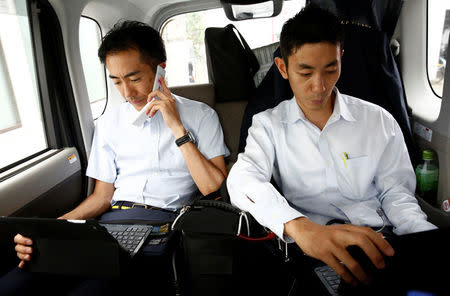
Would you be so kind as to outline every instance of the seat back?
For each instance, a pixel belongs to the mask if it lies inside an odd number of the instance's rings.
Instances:
[[[197,84],[193,85],[188,85],[184,86],[170,87],[171,92],[177,95],[197,101],[204,103],[213,108],[214,108],[215,103],[214,90],[214,86],[211,84]]]
[[[227,169],[230,169],[237,159],[240,129],[244,111],[248,101],[255,89],[255,84],[253,78],[255,74],[259,69],[259,63],[255,55],[250,48],[244,38],[233,25],[229,25],[223,28],[207,28],[205,31],[205,43],[209,77],[214,86],[215,103],[214,108],[218,114],[224,133],[225,141],[230,151],[230,155],[227,159]]]

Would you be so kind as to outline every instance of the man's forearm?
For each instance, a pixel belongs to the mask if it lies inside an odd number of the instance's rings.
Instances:
[[[225,169],[222,170],[209,160],[204,157],[203,155],[193,143],[189,142],[180,146],[179,148],[182,153],[188,167],[190,173],[194,181],[202,194],[206,195],[217,190],[219,188],[226,176],[226,172]]]
[[[88,197],[79,205],[71,211],[58,218],[63,219],[72,219],[76,220],[80,219],[84,220],[85,219],[91,219],[96,217],[100,215],[108,210],[110,206],[110,202],[106,199],[96,196],[93,194]]]

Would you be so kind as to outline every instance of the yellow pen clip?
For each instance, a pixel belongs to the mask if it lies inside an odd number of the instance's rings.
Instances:
[[[342,157],[345,167],[348,168],[346,162],[346,161],[348,158],[348,154],[345,152],[344,152]]]

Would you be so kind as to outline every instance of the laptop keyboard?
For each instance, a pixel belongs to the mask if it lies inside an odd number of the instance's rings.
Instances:
[[[327,265],[323,266],[317,267],[314,270],[317,275],[328,291],[330,295],[336,296],[340,295],[338,291],[339,286],[341,279],[339,275],[330,267]]]
[[[114,224],[104,224],[100,224],[105,227],[110,234],[117,240],[120,246],[129,252],[132,257],[139,251],[146,239],[153,229],[153,225],[136,225]]]

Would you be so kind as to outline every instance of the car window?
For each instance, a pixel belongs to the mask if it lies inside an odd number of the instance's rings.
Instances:
[[[204,32],[207,27],[223,27],[231,23],[239,30],[246,40],[251,48],[256,48],[273,43],[278,42],[282,26],[286,20],[292,17],[303,8],[305,4],[305,0],[284,1],[282,12],[277,17],[256,19],[233,22],[227,19],[222,8],[208,10],[183,14],[171,18],[164,23],[161,29],[162,37],[165,43],[168,59],[166,71],[166,76],[169,86],[176,86],[194,84],[209,83],[204,42]]]
[[[433,90],[437,96],[442,97],[447,54],[450,26],[450,1],[434,0],[429,0],[428,3],[428,42],[427,50],[428,72],[429,80]]]
[[[14,1],[3,1],[0,7],[0,122],[0,172],[8,166],[12,164],[48,148],[44,126],[42,112],[36,79],[36,71],[31,39],[29,21],[27,11],[26,0],[18,0]]]
[[[91,108],[93,118],[96,119],[103,113],[107,103],[106,79],[104,66],[101,63],[98,57],[97,52],[101,42],[102,36],[100,27],[95,20],[87,17],[80,17],[80,23],[79,34],[80,50],[84,74]]]

